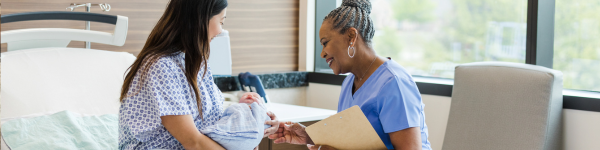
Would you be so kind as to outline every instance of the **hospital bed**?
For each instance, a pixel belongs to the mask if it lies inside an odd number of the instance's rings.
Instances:
[[[113,52],[104,50],[77,48],[66,48],[71,41],[86,41],[117,46],[123,46],[126,39],[128,27],[128,18],[124,16],[118,16],[80,12],[61,12],[33,12],[3,15],[1,19],[2,24],[6,23],[39,20],[68,20],[100,22],[115,25],[113,33],[76,29],[54,28],[37,28],[2,31],[1,43],[6,43],[8,52],[2,53],[1,57],[2,73],[1,79],[0,98],[1,103],[0,122],[3,124],[8,121],[21,118],[29,118],[49,115],[66,110],[86,116],[96,116],[108,114],[118,114],[120,104],[119,97],[126,70],[135,61],[136,57],[129,53],[123,52]],[[214,75],[231,75],[231,55],[229,34],[228,30],[224,30],[211,41],[211,56],[209,60]],[[2,138],[1,150],[9,149]]]
[[[0,118],[2,123],[15,119],[47,115],[66,110],[86,115],[118,114],[120,91],[126,70],[134,61],[136,57],[129,53],[90,49],[76,48],[66,48],[71,41],[86,41],[117,46],[123,46],[126,39],[128,27],[128,17],[79,12],[33,12],[3,15],[1,19],[2,24],[6,23],[39,20],[70,20],[99,22],[116,25],[113,33],[78,29],[56,28],[34,28],[5,31],[1,32],[1,43],[7,43],[7,52],[1,54],[1,67],[2,71],[0,95],[1,107]],[[3,138],[1,150],[9,149],[5,144]]]

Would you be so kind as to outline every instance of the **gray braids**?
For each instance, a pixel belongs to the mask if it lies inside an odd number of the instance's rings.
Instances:
[[[330,19],[333,23],[333,28],[339,30],[340,34],[345,34],[346,30],[352,27],[356,28],[366,44],[370,46],[375,31],[373,26],[373,22],[370,16],[371,10],[371,4],[369,0],[343,0],[341,6],[331,11],[324,19],[324,21]]]

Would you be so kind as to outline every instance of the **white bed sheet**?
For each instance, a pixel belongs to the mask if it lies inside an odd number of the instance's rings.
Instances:
[[[111,114],[117,114],[119,106],[119,96],[125,73],[127,69],[136,59],[132,54],[124,52],[115,52],[100,50],[73,48],[37,48],[7,52],[1,54],[1,62],[2,74],[0,92],[2,96],[2,102],[0,116],[1,124],[11,119],[46,115],[61,111],[68,110],[82,114],[94,115]],[[2,139],[0,146],[2,150],[8,149]]]

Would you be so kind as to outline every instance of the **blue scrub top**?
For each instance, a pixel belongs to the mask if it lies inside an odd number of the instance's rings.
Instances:
[[[410,74],[401,66],[393,60],[387,60],[384,64],[380,65],[377,69],[353,95],[352,90],[355,76],[351,74],[346,77],[342,85],[342,89],[338,106],[338,112],[342,111],[355,105],[359,106],[388,149],[394,149],[390,139],[389,133],[394,132],[412,127],[419,127],[421,132],[422,150],[432,150],[428,138],[428,129],[425,123],[424,106],[422,102],[420,94],[417,87]]]

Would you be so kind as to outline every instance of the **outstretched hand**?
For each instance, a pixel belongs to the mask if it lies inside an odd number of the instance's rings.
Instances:
[[[270,139],[274,139],[274,143],[286,143],[303,145],[306,144],[314,144],[310,138],[305,130],[305,126],[299,123],[295,123],[291,122],[287,121],[289,122],[280,122],[279,128],[276,133],[269,136]]]
[[[268,111],[267,114],[270,118],[272,120],[266,121],[265,120],[265,124],[270,125],[272,126],[266,129],[265,129],[264,133],[264,137],[266,137],[270,135],[277,134],[277,132],[280,126],[280,123],[274,113],[270,111]]]

